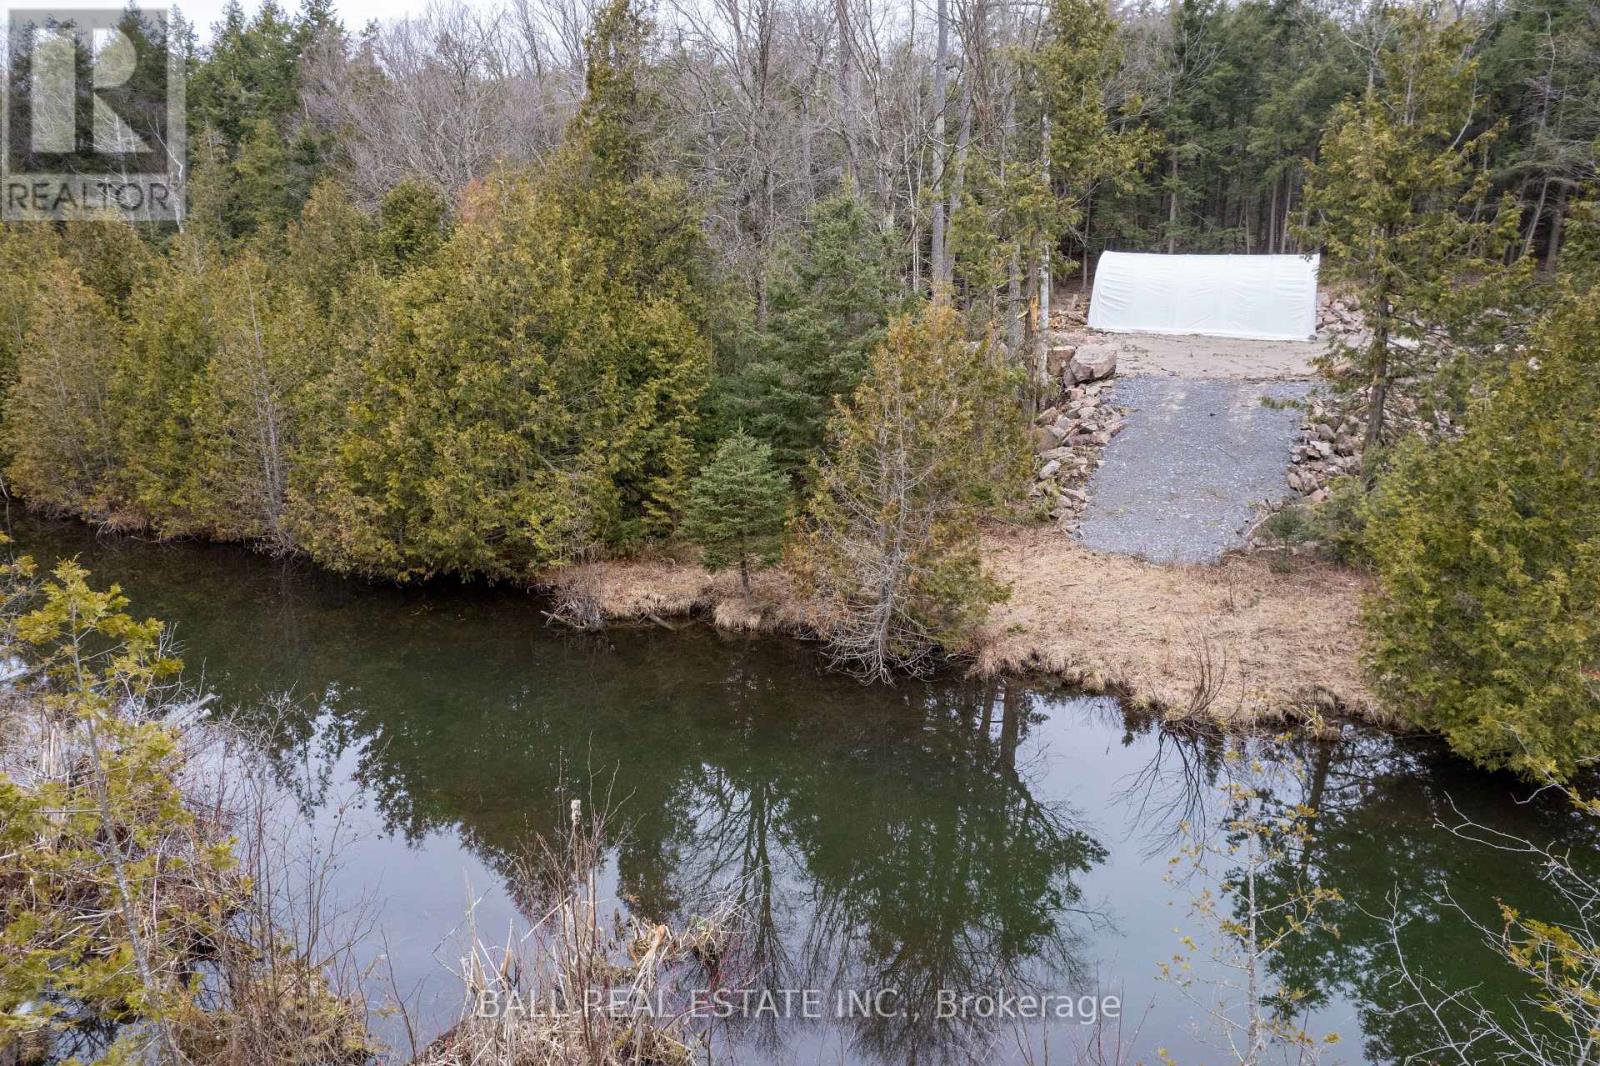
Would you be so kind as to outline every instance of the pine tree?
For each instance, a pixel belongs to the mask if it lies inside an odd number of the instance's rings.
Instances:
[[[1086,243],[1085,221],[1091,197],[1102,184],[1129,189],[1155,146],[1148,130],[1118,124],[1106,104],[1106,85],[1116,72],[1120,54],[1116,23],[1106,0],[1049,0],[1043,42],[1022,62],[1033,83],[1034,124],[1040,166],[1007,175],[1010,181],[1010,212],[1021,243],[1016,269],[1028,273],[1034,315],[1024,331],[1035,339],[1033,378],[1038,387],[1048,386],[1046,333],[1050,297],[1058,271],[1072,266],[1058,254],[1064,237],[1072,237],[1080,245]]]
[[[1473,410],[1464,436],[1431,449],[1409,441],[1376,494],[1368,535],[1381,592],[1370,611],[1371,652],[1381,692],[1412,722],[1442,732],[1456,751],[1488,767],[1509,767],[1538,781],[1567,777],[1600,756],[1600,495],[1595,492],[1595,472],[1600,469],[1600,374],[1595,374],[1600,303],[1580,295],[1545,329],[1532,355],[1497,393]]]
[[[1475,99],[1475,60],[1468,57],[1474,27],[1464,19],[1444,23],[1425,10],[1395,11],[1397,44],[1382,56],[1382,74],[1358,102],[1343,104],[1334,115],[1309,179],[1306,201],[1311,220],[1304,236],[1327,249],[1327,280],[1350,283],[1357,295],[1370,337],[1362,348],[1341,350],[1361,370],[1367,393],[1366,450],[1374,457],[1381,441],[1391,388],[1430,371],[1439,357],[1434,331],[1472,317],[1474,307],[1503,293],[1508,284],[1499,260],[1516,229],[1515,212],[1503,204],[1498,212],[1486,200],[1490,182],[1479,161],[1495,130],[1468,136]]]
[[[187,97],[189,113],[196,130],[209,127],[218,133],[230,157],[239,147],[257,122],[264,121],[276,127],[295,112],[298,106],[301,49],[306,42],[294,21],[275,0],[266,0],[253,19],[247,17],[237,0],[228,0],[215,40],[190,75]]]
[[[789,500],[788,481],[774,465],[770,446],[740,431],[723,441],[691,487],[681,532],[701,548],[703,565],[713,572],[737,565],[745,595],[750,594],[750,563],[767,564],[780,558]]]
[[[799,477],[815,457],[837,398],[848,396],[859,381],[871,349],[880,342],[899,287],[891,269],[890,248],[860,196],[849,187],[817,204],[795,246],[783,258],[770,286],[772,310],[768,325],[754,337],[755,358],[723,378],[715,402],[723,425],[741,427],[770,445],[776,462],[790,475]]]
[[[895,668],[924,668],[938,648],[958,652],[1004,590],[983,570],[978,522],[1014,499],[1026,479],[1028,460],[1023,417],[1014,402],[1016,377],[1006,371],[991,344],[969,345],[959,316],[945,304],[933,304],[916,317],[897,319],[871,358],[867,376],[830,426],[829,446],[817,471],[794,561],[803,589],[818,602],[833,655],[869,676],[888,677]]]

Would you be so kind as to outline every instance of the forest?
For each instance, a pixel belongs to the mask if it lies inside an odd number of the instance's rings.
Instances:
[[[1046,356],[1063,304],[1081,314],[1082,282],[1103,249],[1324,253],[1324,280],[1362,310],[1369,333],[1329,352],[1331,388],[1352,394],[1365,430],[1365,464],[1304,521],[1383,587],[1371,626],[1376,674],[1388,703],[1492,764],[1567,775],[1595,748],[1594,300],[1593,187],[1600,122],[1600,7],[1570,0],[1460,6],[1185,0],[1113,9],[1101,0],[878,6],[864,0],[732,0],[645,10],[630,1],[434,7],[421,16],[347,29],[324,0],[290,14],[270,0],[250,16],[236,3],[210,32],[127,13],[123,28],[149,48],[177,46],[188,63],[189,160],[182,217],[173,225],[90,219],[5,227],[0,282],[3,488],[35,508],[156,536],[243,542],[343,572],[408,583],[441,576],[537,584],[555,568],[693,543],[712,569],[782,564],[840,661],[880,678],[960,652],[1005,590],[984,560],[983,523],[1030,519],[1028,420],[1056,398]],[[1471,605],[1442,611],[1434,589],[1471,585]],[[1485,467],[1505,475],[1499,497],[1477,500]],[[1452,730],[1455,717],[1493,723],[1491,737]],[[1483,550],[1462,563],[1451,536]]]
[[[1600,720],[1600,0],[449,0],[369,26],[344,25],[332,1],[231,3],[213,27],[126,10],[119,28],[139,55],[176,52],[188,100],[176,219],[84,214],[0,229],[0,1063],[709,1063],[713,1042],[690,1010],[659,1018],[571,1009],[577,992],[898,981],[921,1006],[1040,978],[1098,992],[1105,958],[1150,997],[1157,1061],[1334,1061],[1337,1019],[1375,1062],[1592,1063],[1600,1026],[1596,773]],[[1201,563],[1086,548],[1073,518],[1140,385],[1110,357],[1079,374],[1095,267],[1105,251],[1321,256],[1318,350],[1292,388],[1198,415],[1202,424],[1274,418],[1272,489],[1236,545]],[[837,1061],[991,1061],[997,1029],[868,1019],[841,1038]],[[425,1018],[395,973],[461,932],[464,958]],[[330,915],[376,882],[403,914],[365,944]],[[1138,1036],[1098,1028],[1066,1062],[1132,1062]],[[1167,673],[1156,683],[1097,653],[1139,639]],[[477,1008],[531,988],[553,1007],[519,1023]],[[477,906],[526,919],[524,941],[477,928]],[[463,918],[429,893],[480,874]],[[795,1033],[775,1026],[739,1046],[763,1063]],[[22,96],[31,73],[13,54],[7,87]],[[149,601],[188,629],[141,617]]]

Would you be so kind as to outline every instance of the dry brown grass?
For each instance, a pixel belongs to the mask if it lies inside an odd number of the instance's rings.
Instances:
[[[599,885],[608,850],[605,814],[585,814],[579,801],[572,801],[570,833],[554,840],[542,840],[516,877],[515,893],[532,904],[530,929],[510,932],[502,942],[479,938],[474,915],[469,910],[467,950],[458,972],[465,994],[461,1021],[412,1060],[411,1066],[686,1066],[709,1061],[710,1025],[693,999],[695,989],[728,990],[747,919],[730,900],[716,901],[708,913],[675,928],[619,913],[617,901],[603,898]]]
[[[1012,585],[1011,599],[994,610],[975,668],[985,674],[1037,671],[1118,691],[1174,717],[1210,718],[1226,723],[1282,719],[1308,711],[1336,709],[1371,720],[1380,716],[1360,665],[1361,631],[1358,608],[1369,581],[1356,571],[1324,563],[1297,560],[1278,568],[1262,557],[1234,556],[1212,566],[1159,565],[1124,556],[1094,553],[1051,528],[993,529],[986,536],[987,554],[998,575]]]
[[[779,568],[752,573],[750,596],[743,595],[736,570],[713,575],[698,564],[665,559],[600,561],[551,572],[544,579],[558,606],[551,613],[553,619],[589,628],[583,619],[601,625],[612,622],[654,621],[698,615],[709,617],[718,627],[735,631],[809,633],[816,629],[804,605],[795,594],[788,574]]]
[[[1235,556],[1217,565],[1158,565],[1123,556],[1091,552],[1051,527],[1002,527],[986,532],[986,554],[997,575],[1012,585],[1011,599],[997,607],[969,655],[978,674],[1047,674],[1087,690],[1116,692],[1173,718],[1207,719],[1234,725],[1336,711],[1379,723],[1387,722],[1367,687],[1360,661],[1360,601],[1369,584],[1363,574],[1331,564],[1299,559],[1278,567],[1264,557]],[[549,583],[567,613],[605,623],[700,616],[727,630],[812,635],[818,628],[808,606],[798,600],[787,573],[769,569],[754,576],[752,596],[742,596],[736,573],[713,575],[694,564],[655,559],[586,564],[551,574]]]

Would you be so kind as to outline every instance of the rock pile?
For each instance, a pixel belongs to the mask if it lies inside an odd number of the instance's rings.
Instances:
[[[1366,427],[1365,422],[1352,413],[1321,398],[1309,400],[1306,416],[1301,425],[1300,440],[1293,449],[1291,463],[1286,476],[1290,488],[1315,503],[1327,498],[1327,484],[1336,477],[1359,474],[1362,468],[1361,450]]]
[[[1115,373],[1116,349],[1108,345],[1058,345],[1050,351],[1048,367],[1051,376],[1063,384],[1058,400],[1035,418],[1033,441],[1037,455],[1035,481],[1029,497],[1041,500],[1065,531],[1076,532],[1077,518],[1088,502],[1084,487],[1092,471],[1101,464],[1099,453],[1124,426],[1126,411],[1112,404],[1113,390],[1109,377]]]
[[[1364,317],[1353,299],[1322,291],[1318,297],[1317,330],[1318,336],[1328,340],[1336,340],[1349,347],[1358,348],[1365,346],[1372,339],[1366,330]]]

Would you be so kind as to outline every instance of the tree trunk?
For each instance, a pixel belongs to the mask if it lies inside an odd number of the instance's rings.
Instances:
[[[1274,255],[1280,250],[1277,246],[1278,232],[1278,188],[1283,179],[1281,175],[1275,178],[1269,192],[1269,214],[1267,232],[1267,252]]]
[[[1042,388],[1048,388],[1047,362],[1048,356],[1052,281],[1051,262],[1053,237],[1047,236],[1040,251],[1038,270],[1038,303],[1035,336],[1037,376]],[[1050,119],[1047,113],[1041,120],[1042,161],[1042,179],[1047,190],[1051,185],[1050,148],[1051,134]]]
[[[1002,721],[1000,743],[1000,760],[1002,767],[1008,771],[1015,771],[1017,753],[1020,737],[1020,723],[1024,710],[1025,697],[1014,684],[1006,683],[1002,700]]]
[[[1389,384],[1390,302],[1388,294],[1384,293],[1380,298],[1374,328],[1374,334],[1370,349],[1372,376],[1369,388],[1369,401],[1368,422],[1363,451],[1367,461],[1365,468],[1370,478],[1372,470],[1371,460],[1376,457],[1376,449],[1380,442],[1386,401]]]
[[[1550,181],[1548,175],[1541,184],[1539,195],[1529,221],[1523,244],[1523,256],[1532,254],[1538,226],[1542,218]]]
[[[1168,213],[1168,226],[1167,249],[1168,254],[1175,253],[1176,235],[1179,205],[1178,204],[1178,188],[1179,166],[1175,151],[1171,158],[1169,171],[1170,183]]]
[[[961,123],[957,139],[953,174],[948,195],[947,226],[952,223],[958,207],[964,181],[965,163],[972,130],[972,91],[970,83],[963,85]],[[941,272],[937,280],[942,287],[949,288],[953,282],[953,254],[949,251],[947,238],[945,258],[940,265]]]
[[[1081,259],[1080,267],[1081,287],[1084,293],[1088,293],[1090,274],[1089,260],[1091,255],[1090,248],[1092,193],[1085,197],[1082,224]]]
[[[852,181],[856,180],[858,172],[858,150],[855,125],[856,119],[856,76],[854,68],[854,51],[848,9],[846,0],[836,0],[835,11],[839,35],[839,84],[842,112],[842,132],[844,143],[844,172]]]
[[[1552,272],[1556,267],[1562,240],[1569,188],[1568,182],[1561,181],[1552,214],[1551,226],[1542,267],[1547,272]]]
[[[1025,365],[1023,350],[1026,338],[1028,317],[1024,303],[1023,284],[1024,267],[1019,245],[1013,244],[1008,264],[1007,277],[1006,325],[1008,358],[1015,365]]]
[[[931,228],[931,277],[934,288],[947,282],[948,274],[944,266],[947,253],[947,221],[944,189],[946,149],[947,74],[949,38],[948,21],[948,0],[938,0],[936,7],[936,53],[932,87],[934,126],[934,151],[933,198]]]

